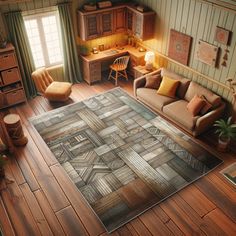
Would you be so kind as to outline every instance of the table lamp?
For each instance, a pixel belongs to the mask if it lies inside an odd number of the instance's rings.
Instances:
[[[152,70],[153,68],[153,64],[155,57],[155,56],[154,52],[150,51],[148,51],[147,53],[146,51],[145,57],[144,59],[146,63],[145,68],[148,70]]]

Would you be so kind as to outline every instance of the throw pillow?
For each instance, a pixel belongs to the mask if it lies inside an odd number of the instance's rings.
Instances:
[[[209,102],[208,101],[203,94],[202,96],[201,94],[201,98],[205,101],[205,104],[202,108],[200,112],[202,116],[203,115],[205,114],[212,108],[212,104]]]
[[[195,95],[188,104],[187,107],[187,108],[192,115],[194,116],[198,115],[205,104],[205,102],[202,98],[197,95]]]
[[[175,98],[176,91],[179,84],[179,81],[177,80],[172,79],[168,77],[166,77],[164,76],[160,85],[159,89],[157,91],[158,94],[170,97]]]
[[[160,74],[156,74],[158,75],[152,75],[146,76],[146,81],[145,88],[158,89],[160,85],[161,81],[161,79],[162,79]]]

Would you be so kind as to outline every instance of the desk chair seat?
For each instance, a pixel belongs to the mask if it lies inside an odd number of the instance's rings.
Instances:
[[[40,68],[42,69],[38,69],[32,73],[32,78],[39,93],[41,94],[50,101],[55,101],[62,102],[67,101],[71,93],[71,90],[72,84],[67,82],[58,82],[54,81],[45,68]]]
[[[129,60],[129,56],[122,56],[124,57],[120,57],[115,60],[111,66],[110,64],[110,70],[111,68],[110,73],[108,79],[109,80],[111,78],[115,79],[115,85],[117,86],[118,81],[118,77],[125,77],[127,81],[128,79],[128,77],[126,71]],[[115,76],[112,75],[113,70],[115,72]]]

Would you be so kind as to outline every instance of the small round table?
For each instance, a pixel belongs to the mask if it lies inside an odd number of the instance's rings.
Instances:
[[[28,139],[24,134],[21,123],[19,115],[15,114],[9,114],[5,116],[3,120],[8,134],[11,139],[13,144],[16,146],[23,146],[27,144],[28,140]]]

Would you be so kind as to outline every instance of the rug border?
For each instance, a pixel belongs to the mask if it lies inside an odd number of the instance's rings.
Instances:
[[[144,106],[154,114],[157,116],[159,116],[167,122],[172,126],[173,126],[189,137],[190,137],[192,141],[199,145],[208,152],[215,156],[222,161],[221,162],[213,168],[202,175],[198,177],[194,180],[181,187],[181,188],[172,193],[161,200],[155,203],[141,212],[135,216],[131,218],[126,222],[121,224],[110,231],[108,231],[108,230],[100,218],[86,199],[79,189],[76,186],[76,189],[79,193],[87,205],[92,211],[98,220],[100,221],[106,232],[110,234],[131,221],[136,218],[143,214],[152,208],[161,203],[178,192],[182,190],[187,187],[201,178],[205,177],[208,174],[224,163],[224,160],[223,160],[217,155],[212,151],[207,150],[202,144],[196,141],[194,137],[190,136],[187,132],[185,132],[172,124],[172,123],[163,116],[157,112],[155,111],[147,105],[143,103],[139,100],[132,96],[126,91],[119,86],[120,87],[113,88],[103,92],[93,95],[89,96],[89,97],[65,106],[60,107],[36,116],[28,118],[28,120],[33,128],[39,135],[42,140],[46,145],[48,149],[57,161],[63,171],[67,176],[72,184],[75,186],[75,184],[71,179],[67,173],[58,161],[42,137],[36,129],[32,122],[37,118],[40,118],[46,114],[50,114],[55,112],[56,111],[54,110],[59,111],[67,107],[69,107],[75,104],[76,103],[82,102],[84,101],[100,95],[108,93],[114,90],[121,90],[127,95],[135,101],[139,103]],[[166,133],[166,132],[167,131],[163,130],[162,131]]]
[[[224,179],[228,180],[226,181],[228,182],[232,185],[233,185],[234,188],[236,188],[236,182],[234,182],[231,180],[225,175],[227,173],[224,173],[225,170],[229,168],[233,165],[235,165],[236,167],[236,162],[234,162],[230,164],[220,171],[219,172],[224,178]]]

